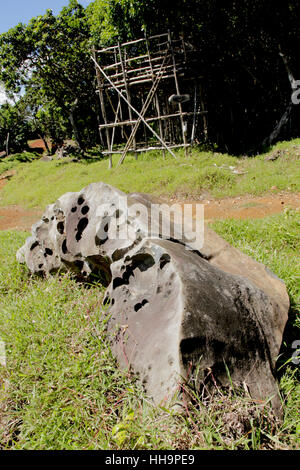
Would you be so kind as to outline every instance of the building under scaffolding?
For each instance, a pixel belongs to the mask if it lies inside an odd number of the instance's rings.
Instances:
[[[175,156],[172,149],[179,147],[184,147],[187,153],[187,148],[194,142],[198,131],[205,135],[207,125],[201,89],[201,77],[197,76],[194,65],[197,60],[194,47],[187,41],[182,38],[173,40],[171,32],[147,37],[97,50],[93,50],[92,58],[95,64],[99,97],[102,116],[102,122],[99,127],[101,143],[108,148],[102,153],[110,156],[111,167],[111,155],[117,153],[121,154],[120,165],[128,152],[133,152],[137,158],[138,153],[154,149],[160,149]],[[201,115],[201,125],[199,125],[199,115]]]

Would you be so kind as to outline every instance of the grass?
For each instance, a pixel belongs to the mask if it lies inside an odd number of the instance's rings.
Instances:
[[[197,198],[204,192],[208,192],[213,197],[222,197],[246,194],[262,194],[271,189],[276,192],[283,190],[300,191],[300,138],[289,142],[283,142],[271,149],[269,153],[282,150],[282,154],[276,161],[265,161],[266,154],[253,157],[235,157],[224,154],[209,152],[201,152],[196,149],[192,150],[189,157],[185,158],[183,151],[177,151],[177,160],[167,154],[165,159],[156,152],[149,152],[140,156],[138,162],[131,156],[127,157],[124,164],[116,169],[117,155],[113,157],[114,169],[107,170],[108,159],[71,162],[63,160],[22,162],[14,159],[0,161],[0,174],[13,167],[17,173],[6,185],[1,194],[1,205],[18,204],[29,208],[36,207],[43,208],[66,192],[71,191],[78,191],[92,182],[103,181],[117,187],[126,192],[145,192],[165,196],[176,196],[182,199]],[[241,174],[235,174],[229,167],[237,169]]]
[[[290,315],[277,365],[277,373],[284,409],[283,422],[278,422],[264,404],[255,403],[238,390],[216,388],[213,395],[203,397],[194,393],[187,383],[184,387],[184,396],[192,395],[192,400],[185,403],[181,411],[174,407],[155,407],[144,394],[137,380],[130,372],[119,369],[111,353],[105,332],[106,314],[102,306],[104,291],[100,285],[81,285],[69,274],[58,274],[45,279],[31,276],[25,268],[16,262],[15,253],[29,234],[18,232],[0,232],[0,364],[1,360],[1,344],[5,343],[6,365],[0,366],[0,449],[240,449],[300,449],[299,411],[300,405],[299,366],[292,362],[293,340],[300,340],[300,212],[288,209],[279,215],[257,220],[228,220],[215,222],[212,227],[233,245],[264,264],[285,281],[291,300]],[[105,181],[127,192],[137,191],[182,198],[198,198],[204,191],[215,197],[254,194],[283,190],[300,191],[300,139],[276,145],[269,153],[281,151],[281,156],[276,161],[265,161],[265,155],[249,158],[193,151],[188,160],[178,151],[177,161],[167,156],[165,160],[154,152],[143,155],[137,163],[130,155],[122,167],[108,171],[107,160],[90,162],[32,161],[30,155],[0,160],[0,175],[11,168],[17,171],[1,192],[1,205],[18,204],[23,206],[43,208],[67,191],[77,191],[94,181]],[[239,175],[232,172],[229,165],[244,173]]]
[[[214,228],[230,242],[246,253],[264,263],[286,282],[291,299],[290,319],[278,365],[278,375],[284,408],[284,418],[281,424],[272,417],[267,406],[256,404],[236,390],[215,390],[214,396],[193,396],[193,402],[184,406],[181,412],[172,408],[154,407],[144,394],[134,377],[127,371],[119,370],[111,353],[105,334],[106,315],[102,307],[103,289],[99,286],[85,286],[76,282],[69,274],[57,275],[44,279],[30,276],[25,267],[16,264],[15,251],[24,241],[26,234],[17,232],[0,232],[0,335],[6,346],[7,366],[0,369],[0,448],[7,449],[265,449],[299,449],[300,428],[298,419],[300,402],[299,367],[291,363],[291,342],[293,338],[299,339],[300,288],[299,284],[300,268],[297,259],[300,246],[300,213],[290,210],[281,215],[254,221],[229,220],[215,223]],[[186,396],[192,393],[188,385],[183,388]]]

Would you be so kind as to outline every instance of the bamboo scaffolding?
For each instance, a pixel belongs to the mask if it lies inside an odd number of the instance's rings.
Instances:
[[[99,126],[102,130],[106,127],[131,126],[137,122],[138,121],[133,119],[132,121],[128,121],[130,120],[114,123],[103,124]],[[151,122],[161,120],[166,120],[170,118],[174,118],[179,117],[180,119],[180,113],[173,113],[175,114],[164,115],[153,117],[145,118],[146,123],[147,122]],[[182,116],[193,116],[194,112],[184,112],[183,111]],[[206,114],[208,112],[206,111],[197,111],[195,114],[198,115]]]
[[[162,140],[164,138],[162,122],[160,109],[158,96],[156,90],[154,96],[155,105],[157,113],[157,117],[159,118],[159,126],[160,136]],[[152,77],[157,66],[152,64],[151,56],[150,51],[149,45],[149,41],[145,31],[145,39],[147,50],[148,57],[152,75]],[[162,68],[165,70],[170,66],[166,66]],[[163,151],[163,157],[165,157],[165,151]],[[154,81],[153,79],[153,83],[154,85]]]
[[[166,148],[163,146],[150,146],[146,148],[142,148],[130,149],[129,148],[128,153],[136,152],[138,153],[145,152],[153,150],[163,150]],[[125,149],[117,149],[119,150],[107,151],[102,151],[103,155],[116,154],[122,154],[124,150]],[[175,144],[173,145],[168,145],[168,149],[187,147],[191,146],[190,145],[190,144]]]
[[[96,65],[99,69],[103,75],[111,84],[123,99],[142,120],[148,128],[152,133],[161,143],[174,158],[177,159],[174,153],[169,149],[165,143],[160,137],[149,125],[136,109],[132,106],[124,96],[113,84],[102,68],[101,68],[97,62],[96,61]],[[91,57],[93,61],[94,60],[92,55]]]
[[[99,52],[101,53],[118,49],[118,48],[117,44],[116,46],[111,46],[104,48],[100,50],[96,50],[95,52]],[[122,46],[127,46],[135,44],[144,41],[144,38],[140,38],[142,39],[139,39],[127,42],[122,44]],[[155,39],[163,37],[168,35],[168,33],[164,33],[155,35],[149,37],[149,39]]]
[[[175,83],[176,91],[177,95],[180,95],[179,85],[178,80],[176,62],[174,54],[174,50],[172,44],[171,32],[169,30],[168,33],[168,40],[170,44],[170,49],[172,54],[173,66],[173,70]],[[186,140],[186,134],[185,127],[183,119],[182,110],[182,105],[183,104],[179,103],[179,108],[181,124],[182,128],[183,142],[186,146],[187,141]],[[187,157],[187,150],[185,147],[185,154]]]
[[[142,71],[148,76],[160,69],[160,64],[156,64],[158,65],[141,67],[136,69],[128,69],[127,67],[127,74],[138,73]],[[122,72],[111,75],[108,76],[112,79],[122,76]],[[173,68],[173,65],[168,65],[162,68],[164,69],[161,70],[165,71]],[[149,58],[151,61],[152,62],[151,58]]]
[[[135,125],[129,138],[125,147],[121,158],[118,163],[118,167],[124,160],[127,152],[133,140],[134,143],[135,141],[135,136],[138,128],[150,104],[152,99],[156,92],[159,83],[162,76],[161,77],[160,72],[161,70],[159,70],[153,83],[152,87],[141,110],[140,116]],[[164,66],[165,61],[167,57],[167,52],[161,66],[162,69]],[[162,136],[160,136],[162,142]],[[135,144],[134,147],[136,147]]]
[[[96,72],[97,80],[99,91],[99,95],[100,105],[105,127],[106,138],[107,142],[107,147],[110,148],[110,140],[109,129],[107,126],[108,122],[107,121],[106,109],[105,108],[103,92],[103,81],[100,76],[96,66]],[[100,139],[102,139],[101,128],[99,125]],[[95,56],[96,57],[94,50],[93,53],[93,60],[96,62]],[[110,159],[109,167],[111,167],[111,161]]]
[[[148,57],[148,55],[147,54],[140,56],[127,59],[126,58],[126,63],[132,62],[133,61],[137,61],[141,59],[147,59]],[[116,63],[108,65],[103,67],[104,70],[109,70],[116,67],[121,65],[121,62],[116,62]],[[159,61],[163,59],[163,56],[159,55],[158,57],[154,57],[153,56],[152,61]],[[159,51],[159,54],[166,52],[167,51]]]
[[[125,57],[125,61],[123,61],[122,51],[121,48],[120,43],[118,43],[118,49],[121,65],[123,76],[124,84],[126,92],[128,105],[128,109],[129,117],[132,122],[133,119],[132,114],[131,97],[129,88],[128,84],[128,80],[126,68],[126,54]],[[136,146],[136,141],[134,137],[133,142],[134,149]],[[136,157],[137,159],[137,154]]]
[[[110,156],[115,153],[122,154],[118,164],[122,164],[128,152],[134,152],[136,159],[139,152],[155,149],[167,151],[176,158],[172,148],[183,147],[187,156],[187,149],[195,139],[198,115],[203,115],[204,128],[206,121],[200,87],[197,94],[193,84],[201,77],[192,73],[191,63],[197,59],[193,55],[195,48],[182,37],[173,39],[170,30],[166,33],[150,36],[146,35],[142,38],[93,51],[92,57],[96,70],[100,105],[103,121],[99,123],[99,133],[105,131],[107,139],[107,150],[102,153]],[[173,94],[179,95],[184,83],[187,88],[183,93],[194,96],[191,105],[184,105],[185,112],[179,99],[176,108],[168,102],[168,98]],[[120,137],[128,140],[122,149],[114,150],[114,143],[120,143],[116,136],[116,130],[120,128]],[[149,147],[148,143],[149,131],[158,140],[159,146]],[[99,65],[96,54],[106,54],[105,65]],[[110,105],[111,110],[106,111],[104,97]],[[126,127],[130,127],[130,136],[126,136]],[[187,75],[190,81],[181,81]],[[143,123],[143,131],[138,131]],[[123,113],[127,107],[126,117]],[[112,162],[110,157],[110,168]]]

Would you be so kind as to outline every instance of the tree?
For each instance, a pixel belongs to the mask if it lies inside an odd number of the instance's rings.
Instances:
[[[40,116],[57,115],[58,109],[64,120],[68,119],[72,128],[75,139],[80,147],[86,143],[82,141],[81,132],[85,125],[85,117],[93,127],[92,131],[94,140],[97,135],[97,121],[95,113],[96,99],[94,89],[94,68],[89,55],[89,44],[90,32],[84,8],[75,0],[70,0],[69,5],[63,9],[56,18],[51,10],[47,10],[46,14],[32,19],[28,25],[19,25],[0,36],[0,79],[5,85],[6,89],[12,92],[20,91],[23,87],[26,94],[30,94],[30,90],[38,90],[35,106],[44,108],[38,112]],[[33,96],[31,92],[31,102],[33,105]],[[80,121],[81,129],[77,126]]]
[[[27,141],[30,136],[31,129],[26,113],[26,108],[21,101],[16,104],[4,103],[0,108],[0,151],[4,150],[8,153],[15,152],[19,152],[23,150],[27,147]],[[7,143],[8,137],[9,135],[9,146]]]

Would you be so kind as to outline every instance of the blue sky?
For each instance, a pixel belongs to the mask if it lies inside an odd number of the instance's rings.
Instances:
[[[52,9],[54,14],[59,13],[63,6],[68,5],[68,0],[0,0],[0,34],[5,32],[19,23],[27,23],[33,17],[42,14],[44,14],[47,9]],[[87,6],[93,0],[78,0],[83,6]]]

